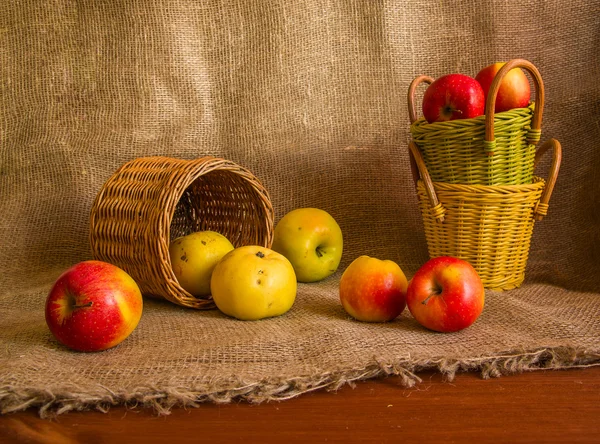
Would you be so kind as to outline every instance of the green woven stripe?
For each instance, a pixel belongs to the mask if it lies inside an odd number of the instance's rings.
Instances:
[[[534,107],[533,103],[527,108],[520,108],[496,114],[494,121],[495,145],[492,144],[494,154],[490,156],[486,151],[485,136],[485,115],[476,118],[441,122],[427,123],[423,117],[419,119],[410,126],[413,139],[421,151],[430,174],[433,181],[461,184],[500,185],[517,185],[531,183],[533,179],[533,170],[536,145],[530,144],[532,135],[539,140],[539,132],[531,131],[531,123]]]

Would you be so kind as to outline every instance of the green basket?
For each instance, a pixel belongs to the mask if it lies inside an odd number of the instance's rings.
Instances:
[[[498,72],[490,88],[486,104],[485,115],[475,118],[429,123],[422,117],[416,118],[414,103],[414,97],[417,86],[422,83],[433,83],[433,78],[426,76],[420,76],[414,79],[409,89],[408,98],[411,136],[421,153],[433,181],[455,184],[480,185],[519,185],[532,184],[536,147],[541,135],[541,124],[544,100],[544,91],[542,79],[536,67],[528,61],[521,59],[515,59],[506,63]],[[535,88],[535,100],[528,108],[518,108],[499,113],[494,113],[497,92],[504,75],[513,68],[524,68],[531,74]]]

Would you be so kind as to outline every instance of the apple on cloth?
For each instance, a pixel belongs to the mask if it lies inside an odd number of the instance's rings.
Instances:
[[[439,332],[455,332],[468,327],[476,321],[482,312],[484,307],[485,293],[483,284],[477,272],[469,262],[458,258],[447,256],[440,256],[429,260],[419,268],[408,284],[406,299],[409,310],[418,323],[427,328]]]
[[[514,108],[523,108],[528,106],[530,101],[530,83],[524,72],[519,68],[512,68],[502,79],[496,97],[494,109],[496,113],[510,110]],[[475,78],[480,84],[483,90],[486,101],[492,82],[499,71],[506,62],[499,62],[488,66],[479,71]]]
[[[46,322],[51,332],[60,343],[74,350],[88,352],[105,350],[117,345],[127,338],[136,328],[142,316],[143,300],[139,287],[132,277],[119,267],[106,262],[91,260],[77,263],[62,273],[51,288],[46,300],[45,309]]]
[[[286,257],[292,263],[298,282],[308,283],[322,280],[334,273],[340,265],[343,248],[343,237],[341,229],[335,219],[326,211],[316,208],[299,208],[289,212],[279,221],[274,230],[274,237],[272,249]]]
[[[194,296],[199,297],[210,295],[210,283],[213,270],[223,256],[235,248],[230,241],[223,235],[214,231],[199,231],[177,238],[170,243],[169,252],[172,268],[180,286]]]
[[[339,294],[342,305],[345,311],[356,320],[368,322],[384,322],[393,320],[400,315],[406,306],[407,279],[399,265],[390,260],[382,260],[364,255],[355,259],[344,271],[339,282]]]
[[[430,84],[425,91],[422,102],[422,106],[423,114],[428,123],[473,118],[483,115],[485,110],[485,96],[482,88],[478,81],[471,77],[463,74],[447,74],[437,79]]]
[[[259,246],[250,245],[236,248],[225,255],[218,263],[214,269],[211,280],[211,290],[213,299],[218,309],[226,315],[242,320],[257,320],[265,318],[279,316],[289,311],[295,301],[297,290],[297,280],[291,263],[282,255],[268,248]]]

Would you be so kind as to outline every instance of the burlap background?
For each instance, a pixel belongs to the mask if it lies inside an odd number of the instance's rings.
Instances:
[[[318,387],[335,387],[353,380],[392,373],[403,375],[407,384],[418,381],[415,370],[435,367],[451,375],[457,370],[474,369],[494,375],[536,368],[600,364],[600,214],[598,208],[600,158],[599,1],[326,1],[167,1],[19,2],[10,0],[0,3],[0,409],[3,413],[37,405],[43,413],[134,402],[163,409],[205,401],[284,399]],[[519,57],[532,61],[542,73],[547,93],[542,140],[553,137],[563,144],[564,160],[547,218],[535,226],[525,286],[507,293],[488,292],[485,312],[474,326],[451,336],[426,332],[406,313],[393,323],[374,326],[347,319],[336,296],[339,273],[319,284],[300,285],[296,306],[283,317],[251,323],[230,320],[216,311],[192,311],[167,303],[148,301],[139,328],[120,347],[98,354],[79,354],[68,351],[52,338],[43,319],[43,302],[53,281],[64,268],[89,257],[88,217],[93,198],[114,170],[131,158],[152,155],[192,158],[210,154],[227,158],[253,170],[270,192],[277,220],[293,207],[314,206],[327,210],[339,221],[346,239],[342,268],[361,253],[397,261],[410,277],[428,256],[407,159],[408,116],[405,98],[409,82],[419,73],[436,77],[453,71],[472,75],[491,62]],[[550,161],[546,158],[538,172],[544,176]]]

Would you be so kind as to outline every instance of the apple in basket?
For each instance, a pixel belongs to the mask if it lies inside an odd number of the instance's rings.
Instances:
[[[279,221],[275,228],[272,249],[286,257],[292,263],[298,282],[314,282],[322,280],[334,273],[337,269],[341,259],[343,247],[343,237],[341,229],[335,219],[326,211],[316,208],[300,208],[289,212]]]
[[[431,259],[421,266],[409,282],[406,296],[408,308],[415,319],[423,326],[431,330],[442,332],[456,332],[472,325],[480,315],[484,306],[485,293],[482,282],[478,274],[469,262],[453,257],[444,256]]]
[[[530,101],[530,84],[524,72],[519,68],[513,68],[505,75],[501,81],[496,98],[495,107],[495,112],[501,112],[510,110],[514,108],[523,108],[528,106]],[[483,89],[486,100],[492,83],[496,75],[505,63],[499,62],[488,66],[479,71],[475,78],[479,82]]]
[[[235,248],[226,237],[219,233],[212,231],[199,231],[177,238],[170,243],[169,252],[172,268],[180,286],[194,296],[198,297],[210,295],[210,283],[213,270],[223,256]]]
[[[143,301],[139,287],[132,277],[119,267],[102,261],[86,261],[76,264],[62,273],[52,287],[47,297],[45,308],[46,322],[51,332],[59,342],[72,349],[87,352],[104,350],[115,346],[127,338],[137,326],[142,315]]]
[[[485,99],[483,90],[480,84],[472,77],[462,74],[448,74],[437,79],[429,85],[425,91],[422,102],[422,108],[424,117],[429,123],[478,117],[484,114],[485,106]]]
[[[369,322],[382,322],[391,321],[401,314],[406,306],[407,279],[399,265],[390,260],[382,260],[364,255],[355,259],[344,271],[339,282],[339,296],[343,307],[348,314],[357,320]]]
[[[218,309],[226,315],[242,320],[257,320],[265,318],[279,316],[287,312],[292,307],[296,297],[297,287],[296,276],[291,263],[282,255],[268,248],[259,246],[250,245],[236,248],[228,253],[218,262],[212,274],[211,283],[212,297]]]

